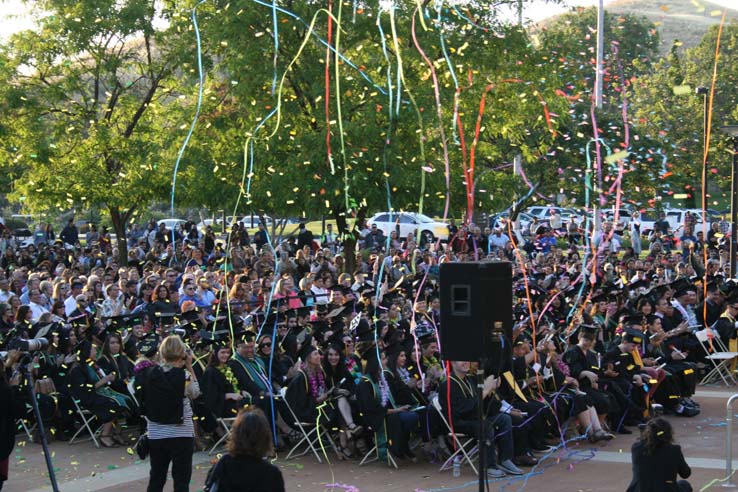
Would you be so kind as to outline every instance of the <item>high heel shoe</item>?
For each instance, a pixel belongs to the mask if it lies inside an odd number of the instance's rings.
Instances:
[[[126,443],[124,439],[123,438],[121,433],[115,433],[111,435],[113,442],[119,445],[124,446]]]
[[[102,446],[108,448],[112,448],[117,447],[117,445],[113,438],[109,435],[101,435],[99,439],[100,442]]]

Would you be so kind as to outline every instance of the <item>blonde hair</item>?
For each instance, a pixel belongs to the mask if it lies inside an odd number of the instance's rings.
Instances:
[[[186,347],[181,338],[177,335],[168,335],[161,343],[159,349],[159,353],[162,360],[166,362],[174,362],[183,359],[186,355]]]

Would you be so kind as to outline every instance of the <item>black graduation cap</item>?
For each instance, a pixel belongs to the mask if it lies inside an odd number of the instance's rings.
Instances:
[[[643,323],[645,315],[641,314],[636,314],[634,315],[628,315],[621,317],[621,321],[624,327],[634,326],[641,327]]]
[[[355,331],[354,336],[356,341],[374,341],[375,337],[375,327],[371,326],[367,320],[362,318],[359,322]]]
[[[356,345],[356,350],[357,354],[362,358],[360,359],[367,361],[373,358],[377,358],[377,347],[375,343],[371,342],[363,342]]]
[[[640,280],[628,285],[628,287],[631,291],[636,291],[643,288],[646,289],[649,287],[649,281],[647,280]]]
[[[644,339],[644,335],[642,331],[631,329],[630,328],[625,330],[623,334],[623,341],[638,344],[642,343]]]
[[[350,287],[346,287],[340,284],[337,284],[330,287],[330,291],[335,292],[339,292],[344,295],[348,294],[351,290]]]
[[[146,357],[153,357],[156,353],[158,349],[159,341],[159,337],[154,333],[150,333],[145,336],[139,340],[137,344],[137,348],[140,354]]]
[[[591,298],[592,303],[607,302],[617,302],[617,296],[612,295],[607,293],[601,293],[597,295],[596,295]]]
[[[421,345],[426,345],[437,341],[435,334],[435,331],[431,330],[431,331],[424,333],[416,333],[416,336],[418,340]]]
[[[733,289],[728,295],[726,299],[726,303],[731,304],[733,304],[738,303],[738,289]]]
[[[286,323],[286,318],[283,314],[276,311],[272,311],[266,318],[265,324],[265,328],[271,329],[276,323],[277,325]]]
[[[384,350],[388,357],[394,356],[399,354],[400,352],[405,351],[405,345],[399,342],[400,341],[396,341],[386,346],[385,346]]]
[[[301,346],[299,350],[298,355],[302,360],[303,362],[306,361],[310,354],[315,351],[320,350],[312,344],[312,337],[310,337],[305,339]]]
[[[230,341],[230,330],[225,330],[209,331],[205,329],[199,331],[199,343],[203,345],[224,346],[228,346]]]
[[[120,331],[126,328],[131,328],[135,326],[143,324],[143,315],[139,313],[134,314],[129,314],[111,317],[107,319],[111,322],[107,325],[107,330],[111,332]]]
[[[310,311],[311,311],[310,307],[301,307],[294,310],[299,318],[300,317],[307,317],[310,315]]]
[[[600,328],[598,325],[582,324],[578,326],[581,333],[585,333],[590,335],[594,337]]]

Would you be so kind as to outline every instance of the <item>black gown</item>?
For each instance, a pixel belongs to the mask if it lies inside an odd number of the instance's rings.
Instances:
[[[409,446],[409,436],[403,433],[399,413],[388,414],[386,406],[382,405],[381,397],[375,389],[373,382],[368,376],[363,376],[357,388],[357,397],[359,409],[362,415],[364,422],[374,433],[380,459],[385,460],[387,445],[394,456],[403,456]],[[389,401],[385,405],[392,405]]]
[[[221,418],[232,418],[237,416],[240,407],[239,402],[232,400],[226,400],[226,393],[237,393],[236,389],[226,378],[217,367],[212,366],[208,366],[203,375],[201,386],[205,404],[216,417]],[[247,403],[247,399],[241,401]]]
[[[309,378],[305,371],[301,369],[295,377],[291,379],[287,388],[286,398],[291,408],[298,420],[302,423],[314,423],[318,421],[319,415],[321,425],[337,422],[337,413],[335,408],[329,399],[320,408],[315,398],[310,391]],[[326,390],[330,391],[333,387],[329,378],[325,377]],[[319,370],[324,371],[321,367]]]

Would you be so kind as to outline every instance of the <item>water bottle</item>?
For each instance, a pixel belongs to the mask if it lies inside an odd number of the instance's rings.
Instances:
[[[456,478],[460,477],[461,473],[461,460],[460,456],[456,456],[453,461],[453,477]]]

